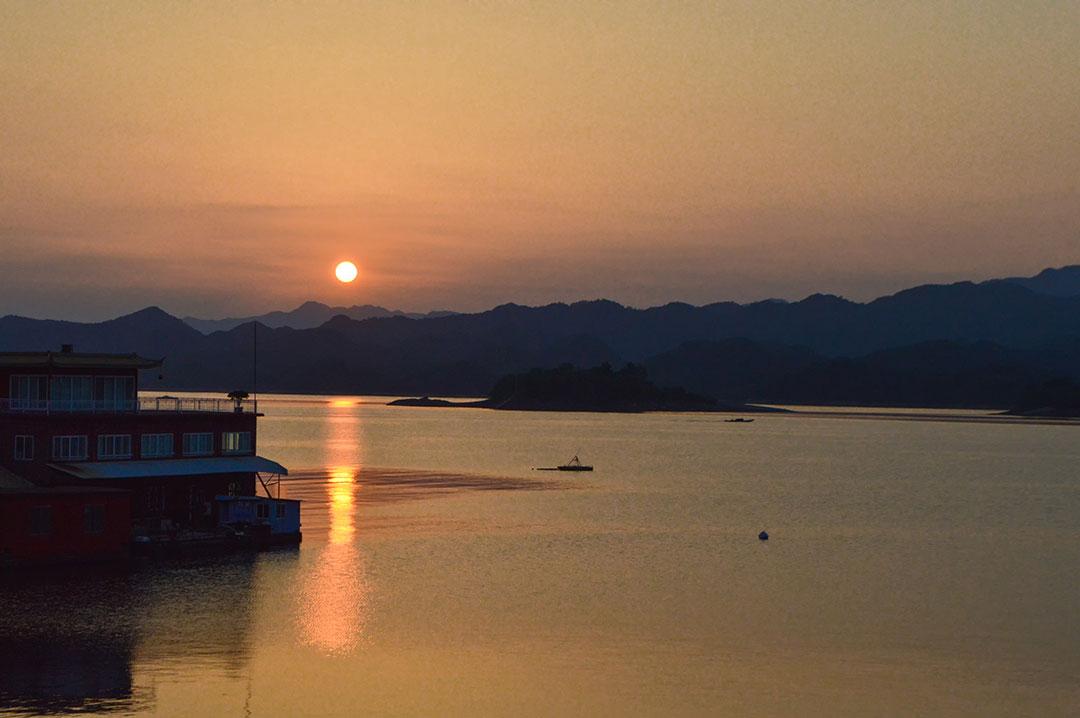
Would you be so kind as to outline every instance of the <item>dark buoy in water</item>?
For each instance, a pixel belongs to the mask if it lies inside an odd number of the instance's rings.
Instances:
[[[759,540],[764,541],[765,541],[769,540],[769,536],[767,532],[765,531],[761,531],[758,535]]]

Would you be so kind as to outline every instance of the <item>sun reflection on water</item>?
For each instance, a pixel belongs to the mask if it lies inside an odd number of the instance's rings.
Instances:
[[[360,488],[355,479],[355,470],[351,467],[336,467],[332,469],[327,487],[330,503],[330,521],[329,540],[332,545],[346,544],[351,542],[356,531],[354,514],[355,506],[355,492]]]
[[[304,643],[327,652],[342,653],[353,650],[363,635],[370,598],[370,589],[366,576],[365,560],[358,544],[356,520],[356,493],[360,488],[357,478],[360,455],[360,422],[353,405],[349,402],[340,407],[335,403],[330,421],[327,454],[331,467],[325,491],[329,509],[328,543],[317,547],[316,565],[310,574],[302,593],[299,615],[300,635]]]

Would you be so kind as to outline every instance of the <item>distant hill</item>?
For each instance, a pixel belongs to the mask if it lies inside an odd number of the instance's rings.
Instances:
[[[534,369],[528,372],[505,376],[497,382],[483,405],[495,409],[573,411],[634,412],[649,411],[695,411],[746,410],[746,407],[721,405],[715,399],[690,393],[680,388],[661,388],[649,381],[644,367],[632,363],[616,371],[609,363],[596,367],[581,369],[566,365],[551,369]]]
[[[1012,281],[919,286],[863,304],[820,293],[797,302],[720,303],[698,307],[677,303],[640,310],[604,300],[531,307],[508,304],[481,313],[411,318],[400,315],[356,320],[338,313],[316,327],[300,329],[248,323],[206,335],[155,307],[105,322],[86,324],[8,316],[0,318],[0,350],[53,350],[68,342],[85,351],[131,351],[168,359],[159,374],[144,379],[148,387],[200,390],[251,389],[253,327],[258,326],[258,386],[264,391],[484,396],[502,376],[551,367],[644,364],[658,386],[676,386],[725,401],[1013,407],[1026,386],[1059,378],[1080,379],[1080,297],[1040,293]]]
[[[1031,386],[1008,413],[1016,415],[1036,417],[1073,418],[1080,418],[1080,384],[1067,379],[1055,379]]]
[[[217,331],[226,331],[255,320],[268,327],[288,327],[296,329],[305,329],[319,326],[335,316],[340,315],[357,320],[401,316],[411,318],[425,318],[447,316],[454,313],[447,311],[434,311],[426,314],[408,313],[397,310],[390,310],[376,305],[360,305],[332,307],[318,302],[309,301],[290,311],[275,311],[256,316],[215,319],[184,317],[183,322],[205,334]]]
[[[990,281],[1001,281],[1019,285],[1037,293],[1054,296],[1069,297],[1080,296],[1080,265],[1072,265],[1059,268],[1048,268],[1033,277],[1018,277]]]
[[[483,348],[483,361],[534,362],[541,356],[546,361],[529,366],[552,366],[554,348],[584,337],[624,361],[638,362],[687,342],[742,338],[764,343],[806,347],[825,356],[860,356],[874,351],[931,341],[992,342],[1009,347],[1037,347],[1062,337],[1080,336],[1080,299],[1042,295],[1010,283],[926,285],[862,304],[827,295],[815,295],[794,303],[763,302],[746,305],[727,303],[696,307],[677,303],[646,309],[633,309],[605,300],[531,307],[509,304],[481,313],[415,321],[401,319],[353,321],[339,316],[325,324],[358,346],[401,351],[400,360],[409,361],[416,354],[436,353],[449,361],[472,357]]]
[[[58,350],[62,343],[75,344],[79,351],[98,352],[126,352],[137,351],[147,357],[158,358],[177,355],[193,347],[200,347],[204,336],[179,319],[170,315],[157,307],[150,307],[111,320],[95,323],[82,323],[54,320],[40,320],[11,315],[0,317],[0,351],[37,350]]]
[[[879,351],[860,357],[825,357],[803,349],[735,340],[689,343],[646,361],[650,377],[658,384],[679,386],[723,400],[776,403],[936,407],[973,407],[1006,408],[1020,405],[1033,388],[1056,377],[1080,378],[1080,344],[1067,348],[1060,345],[1039,350],[1013,350],[988,342],[968,344],[938,341]]]

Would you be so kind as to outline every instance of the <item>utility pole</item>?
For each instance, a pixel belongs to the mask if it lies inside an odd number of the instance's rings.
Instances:
[[[254,413],[258,414],[257,405],[257,333],[258,321],[253,319],[253,340],[252,363],[252,390],[254,409]]]

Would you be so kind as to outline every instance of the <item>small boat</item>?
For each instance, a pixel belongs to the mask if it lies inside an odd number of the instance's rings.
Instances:
[[[593,466],[589,465],[585,465],[581,463],[579,458],[576,455],[565,464],[557,466],[547,467],[533,467],[537,471],[570,471],[574,472],[589,471],[593,471]]]
[[[754,421],[754,419],[749,419],[740,417],[738,418],[726,419],[724,423],[750,423]]]
[[[562,471],[593,471],[593,466],[582,464],[577,455],[576,455],[565,464],[557,466],[557,470]]]

